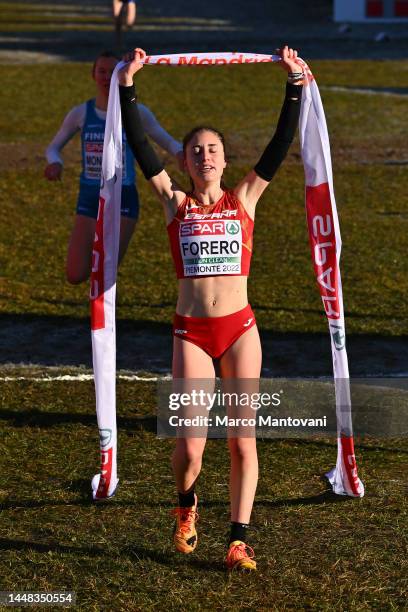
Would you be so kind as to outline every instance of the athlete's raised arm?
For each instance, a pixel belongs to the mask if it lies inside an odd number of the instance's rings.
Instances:
[[[300,111],[302,88],[304,77],[301,66],[297,62],[297,51],[285,46],[278,52],[282,59],[279,63],[284,70],[288,72],[288,79],[285,97],[275,132],[256,165],[240,182],[234,190],[235,194],[244,205],[248,213],[253,217],[255,212],[256,204],[286,156],[290,146],[294,138],[298,123]]]
[[[136,99],[135,88],[133,84],[133,75],[143,67],[142,62],[147,53],[138,48],[124,56],[124,61],[129,63],[119,71],[118,76],[120,87],[120,98],[122,119],[128,143],[145,177],[151,184],[163,204],[167,222],[171,221],[179,205],[186,195],[168,175],[149,142],[144,131]]]

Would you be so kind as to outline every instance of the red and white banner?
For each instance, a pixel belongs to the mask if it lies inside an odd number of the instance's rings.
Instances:
[[[91,325],[92,345],[97,417],[100,441],[100,473],[96,474],[92,480],[92,493],[95,501],[113,496],[118,483],[117,472],[116,380],[116,340],[115,307],[116,285],[119,245],[122,173],[122,125],[117,74],[118,66],[112,77],[106,122],[103,152],[99,206],[93,250],[90,289]]]
[[[336,410],[338,434],[338,453],[336,466],[327,475],[335,493],[359,497],[364,496],[364,487],[358,477],[354,451],[348,365],[345,343],[345,331],[340,269],[341,238],[334,194],[329,141],[325,117],[317,85],[307,65],[299,59],[307,74],[309,83],[303,89],[300,122],[300,140],[306,180],[306,212],[314,269],[330,329],[336,397]],[[102,499],[113,494],[117,485],[116,456],[116,415],[115,392],[116,357],[115,326],[115,300],[116,276],[120,223],[121,169],[122,160],[121,123],[117,70],[124,64],[119,64],[112,75],[104,142],[100,206],[95,240],[91,287],[92,334],[97,411],[101,443],[101,475],[97,474],[92,483],[94,499]],[[191,66],[247,64],[280,61],[279,56],[250,53],[193,53],[147,56],[144,63],[150,65]]]
[[[214,65],[229,65],[259,63],[266,63],[280,60],[279,56],[270,55],[255,53],[225,52],[216,52],[212,53],[188,53],[161,55],[147,56],[143,63],[148,64],[179,66]]]
[[[354,452],[348,362],[346,350],[344,312],[340,268],[341,238],[334,192],[329,139],[324,111],[316,82],[309,71],[308,86],[303,87],[300,121],[300,136],[301,152],[304,166],[306,187],[306,211],[313,266],[328,321],[331,343],[335,388],[338,443],[337,465],[326,475],[330,482],[335,493],[357,497],[364,496],[364,487],[358,476]]]

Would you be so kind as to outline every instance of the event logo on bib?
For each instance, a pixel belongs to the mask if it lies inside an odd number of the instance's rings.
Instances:
[[[184,276],[225,275],[241,275],[242,238],[241,221],[234,221],[209,219],[205,220],[184,222],[180,223],[179,237],[181,254],[184,268]]]
[[[236,222],[226,223],[226,230],[228,234],[234,235],[240,232],[240,227]]]

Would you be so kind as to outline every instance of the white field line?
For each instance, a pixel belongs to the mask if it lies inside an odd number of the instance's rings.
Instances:
[[[93,374],[71,374],[50,376],[48,375],[39,376],[35,374],[26,376],[0,376],[0,382],[16,382],[20,381],[41,382],[87,382],[95,380]],[[172,376],[169,374],[150,376],[140,376],[136,374],[117,374],[116,379],[133,382],[156,382],[160,380],[171,380]],[[397,372],[390,374],[375,374],[356,377],[358,379],[370,378],[388,379],[408,378],[408,372]],[[327,376],[320,377],[318,376],[310,378],[314,380],[324,379],[325,380],[331,378]],[[262,378],[269,378],[270,376],[265,372]],[[307,377],[302,380],[307,380]]]
[[[407,98],[407,94],[388,91],[379,91],[375,89],[356,88],[339,86],[321,85],[318,87],[322,90],[343,92],[344,93],[355,93],[364,95],[379,96],[395,97],[402,98]]]
[[[75,382],[85,382],[94,380],[94,376],[91,374],[76,374],[78,375],[34,376],[8,376],[0,377],[0,382],[14,382],[19,381],[42,382],[54,382],[58,381]],[[119,374],[116,378],[120,380],[131,381],[157,382],[159,380],[169,380],[172,378],[168,375],[146,377],[148,376],[128,375],[123,375]]]

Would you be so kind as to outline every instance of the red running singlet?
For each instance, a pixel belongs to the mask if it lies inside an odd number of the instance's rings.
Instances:
[[[205,206],[192,196],[187,194],[177,211],[176,215],[167,227],[173,259],[175,264],[177,279],[196,278],[206,276],[227,275],[248,276],[249,272],[252,253],[254,223],[241,203],[231,190],[227,190],[217,202],[211,205]]]

